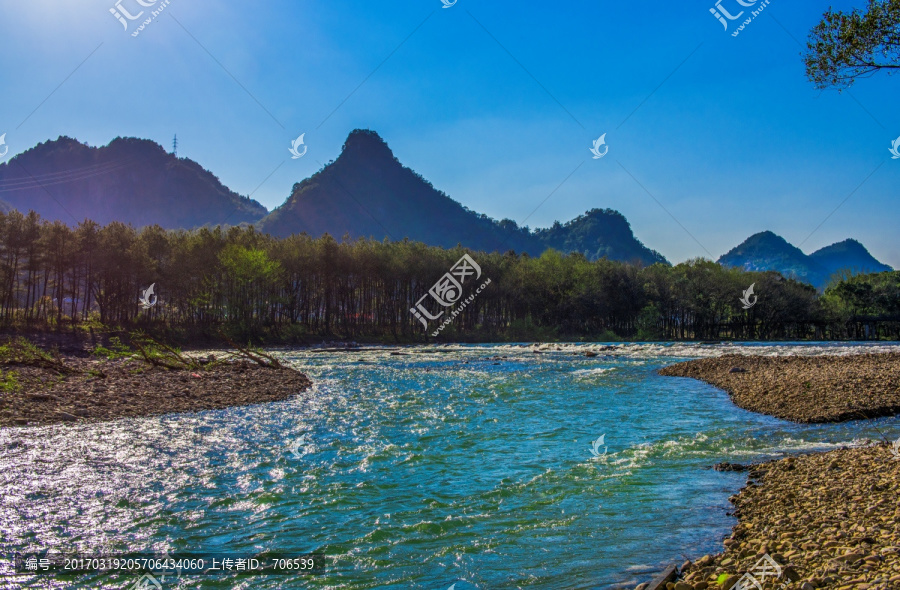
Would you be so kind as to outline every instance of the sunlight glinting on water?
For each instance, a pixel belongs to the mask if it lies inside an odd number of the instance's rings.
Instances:
[[[751,462],[795,453],[866,444],[882,435],[900,435],[898,418],[830,425],[797,425],[735,408],[724,392],[693,380],[659,377],[654,370],[677,360],[725,354],[839,354],[897,350],[893,345],[599,344],[444,346],[406,347],[402,356],[380,347],[353,352],[278,351],[287,361],[313,378],[314,388],[284,402],[216,411],[83,424],[0,430],[0,551],[5,554],[46,549],[113,552],[250,553],[269,550],[324,553],[334,558],[325,574],[304,579],[185,576],[164,582],[167,588],[263,588],[302,587],[314,589],[455,588],[622,588],[646,580],[666,563],[717,552],[734,522],[727,499],[744,484],[745,474],[716,472],[708,468],[718,461]],[[129,588],[137,577],[83,576],[53,580],[51,588]],[[0,588],[47,587],[41,576],[11,578],[6,564]]]

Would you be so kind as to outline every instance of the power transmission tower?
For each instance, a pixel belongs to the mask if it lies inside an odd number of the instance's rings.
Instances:
[[[177,156],[177,134],[175,134],[173,141],[173,154],[176,158]]]

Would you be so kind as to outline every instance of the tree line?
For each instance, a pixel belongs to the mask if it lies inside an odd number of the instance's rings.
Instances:
[[[481,269],[480,280],[462,283],[462,298],[470,300],[441,333],[439,340],[667,339],[900,339],[900,272],[836,277],[824,293],[774,272],[749,272],[697,258],[674,266],[655,264],[648,267],[550,250],[535,258],[526,254],[473,252],[463,248],[443,249],[409,241],[337,240],[327,235],[316,239],[302,233],[278,240],[249,226],[167,231],[155,225],[139,229],[117,222],[102,226],[87,220],[74,227],[42,220],[36,213],[0,212],[0,324],[6,329],[121,329],[174,330],[186,335],[216,335],[298,342],[335,338],[423,342],[456,307],[441,307],[429,298],[429,292],[467,252]],[[431,316],[446,313],[426,327],[411,311],[424,296]],[[139,297],[152,283],[158,300],[146,310],[139,303]],[[491,283],[474,298],[469,297],[488,278]],[[753,295],[743,297],[752,284]]]

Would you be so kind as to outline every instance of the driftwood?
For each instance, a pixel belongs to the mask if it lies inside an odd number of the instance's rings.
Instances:
[[[199,361],[191,357],[184,355],[177,350],[143,333],[139,333],[132,336],[131,342],[137,349],[146,362],[152,365],[172,370],[199,369]],[[147,344],[160,349],[162,353],[153,354],[147,348]]]
[[[283,369],[284,367],[278,359],[260,350],[254,351],[247,347],[243,347],[232,340],[222,332],[219,332],[223,339],[233,348],[238,351],[240,356],[253,361],[263,367],[268,368]]]
[[[666,584],[675,580],[677,576],[677,568],[674,564],[670,565],[652,581],[650,583],[644,590],[661,590],[666,588]]]
[[[146,362],[151,365],[172,370],[181,370],[187,367],[183,365],[174,365],[163,360],[158,356],[151,355],[141,343],[135,339],[131,341]]]
[[[204,359],[198,359],[184,354],[168,345],[142,333],[132,334],[131,343],[149,365],[172,370],[199,370],[211,361]],[[283,369],[284,367],[276,358],[262,351],[241,346],[227,337],[224,333],[220,333],[221,337],[237,352],[230,353],[232,357],[246,359],[266,368]]]

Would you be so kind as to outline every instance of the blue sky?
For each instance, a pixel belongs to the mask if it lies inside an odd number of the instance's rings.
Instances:
[[[629,219],[638,238],[676,263],[695,256],[717,257],[757,231],[773,230],[807,252],[849,237],[861,240],[877,258],[900,269],[897,196],[900,160],[891,160],[887,149],[900,132],[900,77],[880,75],[858,82],[849,93],[819,92],[805,78],[800,48],[824,7],[775,0],[735,38],[708,12],[713,3],[516,2],[460,0],[448,10],[437,0],[379,2],[313,1],[225,2],[174,0],[135,38],[109,13],[113,0],[1,0],[0,37],[6,50],[0,53],[0,128],[12,155],[45,140],[65,135],[99,146],[118,136],[148,137],[168,147],[177,132],[180,155],[197,160],[231,188],[274,208],[286,200],[292,186],[337,156],[349,130],[359,127],[378,130],[400,160],[457,200],[476,211],[537,227],[568,220],[593,207],[618,209]],[[304,132],[308,154],[293,161],[287,149]],[[589,147],[604,132],[610,153],[592,160]],[[136,0],[123,0],[119,5],[134,14],[141,8]],[[864,2],[834,2],[835,9],[862,6]],[[740,8],[734,0],[721,3],[734,14]]]

